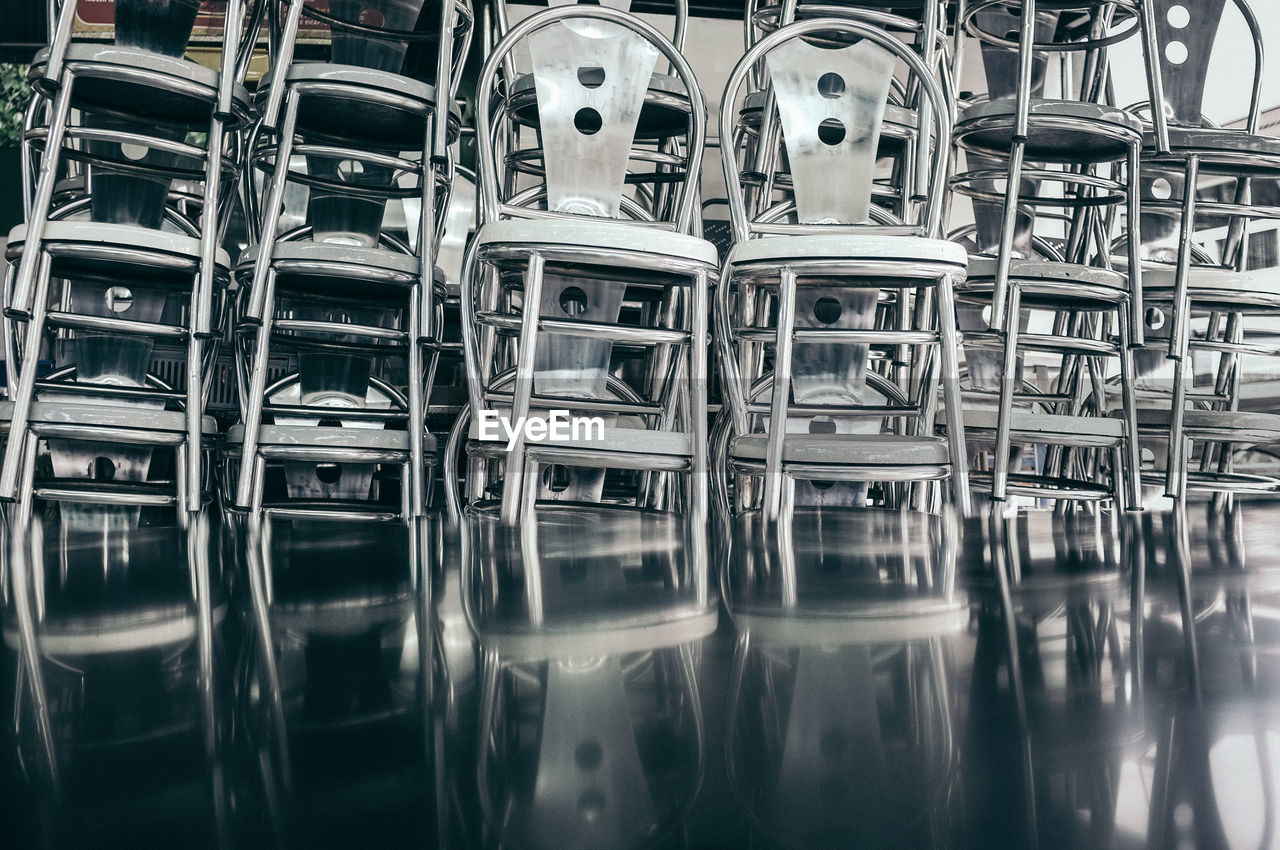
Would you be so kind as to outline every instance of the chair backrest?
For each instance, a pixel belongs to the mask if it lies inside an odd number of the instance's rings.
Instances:
[[[688,16],[688,0],[674,0],[672,5],[673,21],[673,31],[671,39],[677,49],[683,52]],[[624,12],[631,12],[632,0],[545,0],[546,7],[557,7],[577,5],[596,5],[615,9]],[[495,21],[499,37],[505,36],[511,27],[509,7],[513,5],[535,5],[511,3],[506,0],[498,0],[494,3]]]
[[[538,12],[515,26],[493,50],[480,74],[477,90],[479,176],[482,222],[511,217],[557,215],[620,218],[629,205],[625,187],[638,120],[658,57],[670,62],[688,97],[690,110],[680,171],[672,172],[677,198],[663,224],[680,232],[689,232],[694,220],[705,127],[705,105],[691,68],[675,46],[653,27],[625,12],[602,6],[560,6]],[[499,176],[499,163],[512,154],[505,146],[516,135],[515,118],[506,108],[500,77],[509,77],[513,52],[523,44],[529,51],[536,96],[546,210],[532,210],[527,204],[529,190]],[[516,79],[503,79],[507,91],[517,83]]]
[[[814,225],[874,225],[871,198],[881,124],[896,66],[901,62],[920,83],[932,113],[932,163],[929,195],[919,209],[917,229],[925,235],[938,236],[949,164],[950,102],[926,65],[909,46],[868,22],[846,19],[818,18],[787,25],[761,40],[742,57],[729,79],[721,102],[720,135],[723,144],[735,139],[722,158],[735,240],[742,241],[760,233],[812,232]],[[758,163],[783,162],[783,153],[794,184],[795,223],[777,222],[775,209],[757,213],[748,210],[743,177],[758,176]],[[753,68],[763,61],[770,91],[759,124],[760,151],[752,163],[746,146],[736,143],[747,136],[734,126],[742,84]],[[921,131],[915,143],[929,144]]]
[[[1249,32],[1254,65],[1250,91],[1251,99],[1245,125],[1250,133],[1256,133],[1260,115],[1261,86],[1264,70],[1263,40],[1260,25],[1246,0],[1143,0],[1151,5],[1158,51],[1156,66],[1163,97],[1163,117],[1174,125],[1198,127],[1205,123],[1203,114],[1205,87],[1210,62],[1228,2],[1233,3],[1243,18]]]

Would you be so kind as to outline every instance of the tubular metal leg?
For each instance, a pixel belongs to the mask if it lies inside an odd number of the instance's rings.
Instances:
[[[1006,313],[1011,317],[1005,330],[1004,360],[999,399],[995,455],[992,488],[992,500],[1004,501],[1006,496],[1011,439],[1012,411],[1017,359],[1017,347],[1020,307],[1020,291],[1017,286],[1011,286]]]
[[[45,155],[41,162],[40,171],[24,243],[23,257],[28,259],[34,254],[43,253],[44,233],[57,180],[58,163],[71,103],[71,94],[74,87],[74,75],[67,70],[50,115]],[[8,315],[20,318],[30,316],[37,305],[33,305],[33,288],[37,286],[38,263],[23,262],[19,268],[10,303],[4,306]],[[37,290],[35,298],[40,298]]]
[[[1144,295],[1142,281],[1141,231],[1141,193],[1140,170],[1142,144],[1139,140],[1130,146],[1128,164],[1126,226],[1128,230],[1128,271],[1130,299],[1130,336],[1129,347],[1137,349],[1144,347],[1145,337]],[[1144,0],[1143,6],[1151,5]]]
[[[1023,166],[1025,140],[1015,138],[1011,147],[1000,241],[998,249],[993,289],[990,328],[996,331],[1004,330],[1007,312],[1006,303],[1009,297],[1013,242],[1017,223],[1018,205],[1018,196]]]
[[[254,493],[254,466],[257,455],[258,433],[260,428],[265,397],[271,331],[274,314],[274,294],[276,275],[270,270],[264,283],[264,307],[267,311],[263,323],[255,329],[256,337],[248,395],[243,401],[243,436],[241,460],[236,493],[236,506],[245,507],[249,505]]]
[[[14,435],[25,435],[27,431],[39,361],[47,305],[49,278],[48,259],[42,250],[34,260],[28,255],[23,266],[39,267],[40,273],[35,283],[34,299],[31,316],[23,346],[23,355],[18,382],[11,400],[13,405],[9,426],[10,439],[0,471],[0,500],[11,501],[17,497],[18,481],[23,452],[14,450],[16,446],[20,448],[23,443],[21,438],[15,441]]]
[[[429,272],[425,281],[410,288],[409,301],[406,316],[408,323],[408,377],[407,400],[409,409],[408,424],[410,444],[410,461],[408,473],[410,488],[410,502],[405,506],[410,517],[419,517],[424,514],[424,484],[426,463],[424,459],[423,443],[425,436],[425,414],[423,354],[423,344],[420,338],[423,334],[421,303],[423,296],[422,288],[432,286]]]
[[[1142,510],[1141,457],[1137,418],[1137,406],[1134,387],[1136,373],[1129,315],[1122,305],[1116,311],[1118,319],[1121,379],[1121,395],[1125,427],[1125,467],[1128,489],[1127,498],[1129,510]],[[1104,404],[1104,399],[1100,399],[1100,405]]]
[[[1193,155],[1188,158],[1185,170],[1184,193],[1180,224],[1178,255],[1172,310],[1169,359],[1182,360],[1187,354],[1190,331],[1190,306],[1188,294],[1193,236],[1196,212],[1196,188],[1199,176],[1199,158]]]
[[[1191,376],[1187,374],[1192,367],[1190,356],[1175,361],[1174,381],[1170,424],[1166,474],[1165,495],[1171,498],[1177,499],[1185,495],[1186,481],[1186,473],[1190,448],[1184,434],[1184,428],[1187,382]]]
[[[963,408],[957,361],[958,336],[955,324],[955,311],[952,276],[946,275],[939,281],[936,301],[941,338],[940,343],[941,372],[943,397],[952,470],[953,501],[962,516],[967,516],[971,508],[968,475],[968,461],[963,421]]]
[[[778,314],[769,431],[766,451],[763,512],[769,521],[778,521],[782,506],[782,486],[788,398],[790,394],[797,279],[796,272],[791,268],[785,267],[780,270],[778,293]]]
[[[286,96],[284,117],[277,139],[274,169],[266,203],[263,210],[263,218],[245,315],[249,322],[261,322],[266,301],[266,280],[272,264],[274,242],[278,233],[279,221],[283,211],[285,191],[287,187],[300,95],[296,89],[290,89]]]
[[[524,434],[523,423],[528,415],[533,391],[536,344],[539,324],[545,261],[542,255],[535,252],[530,255],[524,278],[524,286],[517,366],[510,417],[513,426],[520,426],[513,439],[513,445],[507,455],[501,507],[501,519],[506,524],[515,524],[518,518],[524,486]]]
[[[184,459],[185,463],[186,509],[190,512],[200,512],[203,499],[202,439],[204,392],[203,380],[204,376],[202,350],[204,341],[196,335],[193,328],[190,332],[187,365],[186,416],[187,434],[187,448]]]
[[[192,300],[192,307],[190,319],[192,332],[200,337],[212,336],[213,294],[216,277],[215,273],[216,255],[221,229],[219,225],[219,200],[222,173],[221,164],[224,140],[223,121],[221,116],[215,115],[209,129],[203,206],[201,211],[200,232],[200,267]]]

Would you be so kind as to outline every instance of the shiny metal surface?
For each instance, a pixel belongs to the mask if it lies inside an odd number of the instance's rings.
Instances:
[[[138,841],[191,846],[617,847],[1144,846],[1267,846],[1278,803],[1272,796],[1280,670],[1276,665],[1277,503],[1241,502],[1230,512],[981,515],[967,520],[883,511],[800,509],[787,527],[748,514],[711,548],[723,595],[709,608],[687,594],[693,530],[679,520],[625,509],[540,509],[533,540],[484,517],[459,530],[438,523],[342,525],[281,521],[214,528],[209,538],[104,518],[97,528],[6,527],[6,541],[36,541],[35,557],[6,564],[35,572],[25,600],[10,598],[3,629],[6,705],[12,708],[0,770],[6,789],[0,820],[7,846],[136,846]],[[203,551],[215,582],[211,610],[213,747],[205,748],[189,568]],[[45,708],[57,780],[43,768],[35,688]],[[18,650],[37,649],[43,677],[34,683]],[[531,573],[538,572],[543,620],[533,617]],[[33,614],[28,628],[13,617],[16,604]]]

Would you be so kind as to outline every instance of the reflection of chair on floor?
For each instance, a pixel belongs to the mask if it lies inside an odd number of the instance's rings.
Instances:
[[[1008,518],[997,515],[969,523],[965,547],[971,558],[961,575],[974,607],[977,637],[971,682],[966,771],[970,841],[990,844],[1033,843],[1049,839],[1097,845],[1115,840],[1119,767],[1138,753],[1144,730],[1141,665],[1142,564],[1120,545],[1113,516],[1075,512],[1067,514],[1035,511]]]
[[[1257,813],[1275,811],[1274,765],[1278,759],[1276,685],[1280,680],[1280,620],[1275,615],[1280,583],[1269,526],[1275,513],[1271,504],[1239,502],[1224,514],[1204,505],[1152,517],[1147,535],[1153,549],[1147,578],[1148,616],[1145,632],[1148,658],[1148,690],[1161,696],[1162,711],[1153,719],[1157,743],[1151,792],[1149,844],[1162,847],[1187,842],[1200,846],[1273,846],[1277,827]]]
[[[682,535],[703,532],[674,517],[609,507],[540,509],[523,518],[525,529],[505,526],[494,516],[469,516],[464,527],[463,600],[480,649],[479,797],[487,826],[495,830],[505,847],[659,847],[682,820],[697,793],[703,769],[703,724],[695,670],[699,641],[715,629],[716,609],[688,580],[690,551]]]
[[[921,845],[930,843],[941,828],[956,765],[945,664],[948,640],[963,629],[968,610],[954,592],[956,527],[952,518],[914,512],[798,508],[793,518],[767,523],[759,512],[740,515],[734,523],[728,557],[723,560],[723,594],[738,633],[728,710],[725,754],[732,793],[756,831],[783,846]],[[886,722],[887,717],[908,718],[905,728]]]
[[[254,627],[239,672],[250,701],[245,704],[253,746],[257,746],[269,822],[283,840],[307,843],[348,835],[355,842],[366,819],[388,818],[429,844],[439,815],[431,805],[440,759],[432,698],[437,635],[430,610],[429,567],[431,530],[427,522],[328,525],[309,521],[274,521],[266,526],[249,517],[246,545]]]
[[[213,598],[207,513],[195,514],[186,530],[175,527],[138,527],[125,509],[101,514],[98,528],[35,520],[23,528],[9,528],[5,556],[11,571],[12,604],[3,623],[4,642],[19,655],[15,724],[31,775],[70,836],[80,822],[112,823],[111,831],[141,841],[172,833],[222,834],[227,811],[222,778],[222,750],[215,712],[214,652],[218,627],[227,611],[221,597]]]

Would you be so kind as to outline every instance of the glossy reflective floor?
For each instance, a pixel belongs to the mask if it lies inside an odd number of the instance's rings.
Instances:
[[[29,540],[4,567],[31,590],[6,596],[3,624],[6,722],[0,762],[0,846],[601,848],[1275,846],[1280,768],[1280,504],[1246,501],[1227,513],[1056,516],[1048,512],[967,519],[865,511],[803,511],[778,527],[748,515],[712,538],[669,517],[607,507],[544,510],[522,531],[475,519],[460,530],[434,521],[416,527],[273,522],[170,528],[144,513],[62,515],[7,534]],[[207,620],[190,600],[205,566],[212,575]]]

